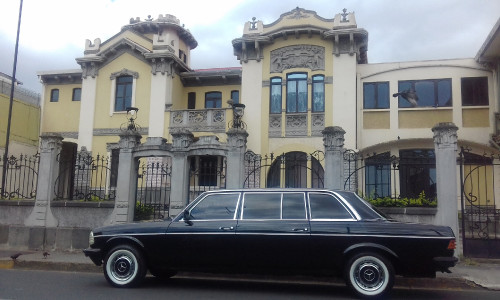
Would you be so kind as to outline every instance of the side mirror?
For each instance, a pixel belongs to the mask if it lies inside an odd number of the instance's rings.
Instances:
[[[190,214],[189,210],[184,210],[183,214],[183,218],[184,222],[188,224],[190,226],[194,224],[190,221],[192,218],[191,214]]]

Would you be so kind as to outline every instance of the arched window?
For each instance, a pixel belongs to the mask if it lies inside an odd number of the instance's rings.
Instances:
[[[324,188],[324,170],[319,161],[315,157],[311,156],[311,167],[308,167],[308,155],[303,152],[289,152],[277,157],[270,167],[267,182],[267,187],[306,188],[308,182],[307,177],[308,169],[310,169],[311,173],[309,182],[311,183],[311,187],[316,188]]]

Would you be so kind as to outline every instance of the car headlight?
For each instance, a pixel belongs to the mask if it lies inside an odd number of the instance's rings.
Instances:
[[[89,238],[89,244],[90,246],[94,244],[94,236],[93,231],[90,231]]]

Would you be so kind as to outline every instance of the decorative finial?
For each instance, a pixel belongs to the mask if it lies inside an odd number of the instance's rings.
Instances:
[[[255,30],[257,29],[256,22],[257,24],[256,17],[253,17],[251,22],[250,23],[250,30]]]
[[[344,12],[341,14],[342,18],[341,22],[348,22],[347,16],[348,16],[347,10],[345,7],[342,11]]]
[[[148,15],[148,18],[144,20],[147,21],[153,21],[153,18],[151,18],[151,15]]]

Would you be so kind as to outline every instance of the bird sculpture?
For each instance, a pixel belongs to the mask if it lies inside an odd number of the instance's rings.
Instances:
[[[19,256],[23,254],[21,253],[18,253],[14,254],[10,256],[12,260],[13,259],[15,262]]]
[[[418,102],[418,96],[415,90],[413,89],[409,89],[407,90],[393,94],[393,97],[397,97],[400,96],[409,102],[412,106],[413,107],[417,107],[418,105],[417,100]]]
[[[50,254],[50,252],[49,254],[46,250],[44,253],[43,251],[43,258],[46,259]]]

